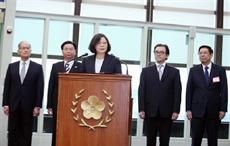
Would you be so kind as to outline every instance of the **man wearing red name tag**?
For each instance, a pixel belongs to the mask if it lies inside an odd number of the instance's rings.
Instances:
[[[192,146],[201,146],[202,138],[205,129],[207,133],[208,142],[208,146],[217,146],[217,142],[219,125],[221,121],[224,117],[227,110],[228,88],[227,81],[226,72],[224,68],[218,65],[211,62],[213,54],[213,50],[210,46],[202,45],[198,51],[199,57],[201,64],[195,66],[190,69],[187,85],[186,98],[186,105],[187,117],[191,122],[192,142]]]

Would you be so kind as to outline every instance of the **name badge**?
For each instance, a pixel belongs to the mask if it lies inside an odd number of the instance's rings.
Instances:
[[[217,77],[213,77],[213,83],[220,82],[220,79],[218,75]]]

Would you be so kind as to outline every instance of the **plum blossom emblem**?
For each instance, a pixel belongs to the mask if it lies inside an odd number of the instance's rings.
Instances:
[[[93,118],[93,119],[97,120],[101,118],[102,116],[102,112],[105,108],[105,104],[104,102],[99,100],[97,96],[92,95],[90,96],[89,96],[87,100],[85,100],[81,103],[81,107],[83,111],[83,116],[87,119]]]
[[[98,128],[106,128],[108,123],[112,121],[112,118],[115,112],[114,109],[115,104],[113,102],[112,97],[107,91],[103,89],[102,92],[104,96],[104,98],[99,99],[97,96],[93,95],[88,96],[88,98],[82,101],[81,99],[85,89],[81,89],[78,93],[75,93],[75,95],[72,101],[72,106],[70,109],[73,115],[73,119],[80,124],[78,126],[87,127],[91,130],[95,131],[97,127]],[[81,108],[81,110],[77,107],[80,106]],[[92,121],[91,119],[93,119],[93,123]],[[88,121],[91,120],[91,122]]]

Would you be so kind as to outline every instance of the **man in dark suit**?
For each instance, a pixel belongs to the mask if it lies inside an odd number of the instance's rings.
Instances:
[[[202,45],[204,46],[200,46],[198,51],[201,64],[195,66],[190,69],[187,85],[186,98],[186,105],[187,117],[191,122],[192,142],[192,146],[200,146],[202,141],[203,134],[206,127],[208,141],[208,146],[217,146],[218,131],[221,118],[223,119],[227,110],[228,89],[227,84],[226,72],[224,68],[211,62],[212,57],[213,55],[213,51],[211,47],[206,45]]]
[[[77,73],[82,72],[82,67],[81,63],[80,63],[75,60],[76,52],[76,44],[71,41],[65,41],[61,46],[61,48],[63,56],[63,61],[58,62],[54,64],[53,63],[52,69],[50,75],[48,90],[48,103],[47,101],[48,114],[54,115],[53,116],[53,129],[52,142],[52,146],[55,146],[56,144],[56,123],[57,113],[58,95],[58,73]]]
[[[8,115],[8,146],[31,146],[33,120],[33,116],[38,116],[40,112],[40,108],[42,107],[42,103],[44,86],[44,80],[42,66],[34,62],[29,59],[31,52],[31,45],[25,41],[21,41],[18,46],[18,53],[22,60],[9,64],[6,75],[4,84],[3,99],[3,109],[5,114]]]
[[[177,119],[180,111],[181,95],[181,83],[180,79],[179,70],[170,66],[166,64],[165,60],[166,61],[169,55],[169,49],[167,45],[163,44],[157,44],[154,48],[154,52],[156,64],[152,66],[143,68],[140,78],[140,82],[138,95],[139,99],[139,117],[145,120],[146,128],[147,142],[147,146],[156,146],[156,141],[157,133],[159,130],[160,142],[160,146],[169,146],[169,142],[171,129],[172,121]]]

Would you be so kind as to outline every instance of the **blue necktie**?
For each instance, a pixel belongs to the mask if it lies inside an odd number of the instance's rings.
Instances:
[[[209,81],[209,72],[208,71],[209,67],[207,65],[205,68],[204,76],[205,75],[206,82],[208,85]]]

